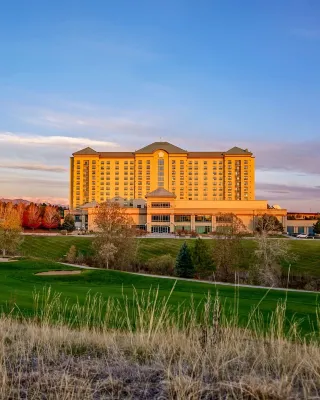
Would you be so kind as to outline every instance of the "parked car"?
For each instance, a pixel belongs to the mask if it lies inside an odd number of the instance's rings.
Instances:
[[[295,237],[300,238],[307,238],[308,236],[308,234],[299,234]]]

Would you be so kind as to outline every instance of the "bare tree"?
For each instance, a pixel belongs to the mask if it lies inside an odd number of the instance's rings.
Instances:
[[[109,263],[113,261],[118,250],[114,244],[110,242],[109,242],[102,245],[99,252],[99,256],[101,257],[101,260],[105,262],[107,270],[108,268],[109,270]]]
[[[264,232],[269,234],[270,233],[279,233],[283,232],[283,227],[282,223],[278,220],[276,216],[272,215],[265,214],[258,216],[256,223],[256,230],[259,234]]]
[[[14,254],[22,240],[21,231],[22,231],[21,224],[21,217],[19,213],[16,209],[12,204],[13,203],[8,203],[6,206],[1,208],[0,223],[0,248],[2,252],[2,256],[4,257],[8,254]]]
[[[242,234],[247,230],[241,219],[232,213],[221,213],[217,215],[217,234],[213,248],[213,260],[216,267],[216,279],[229,282],[234,280],[234,274],[241,264],[244,255],[244,251],[242,241]]]
[[[112,244],[115,248],[113,256],[108,261],[108,266],[114,266],[120,269],[128,269],[130,265],[136,256],[137,246],[137,242],[135,238],[135,231],[132,218],[126,213],[126,209],[122,207],[117,203],[108,201],[109,202],[102,203],[97,209],[95,220],[95,224],[97,228],[96,236],[93,243],[99,265],[106,266],[106,259],[102,255],[106,256],[106,245],[109,245],[108,251],[110,256],[112,247],[110,245]]]
[[[281,277],[282,263],[290,264],[296,260],[296,255],[293,253],[289,243],[286,239],[276,239],[268,238],[268,235],[266,231],[257,234],[255,239],[256,245],[253,262],[249,270],[249,278],[252,284],[275,287],[280,285]]]

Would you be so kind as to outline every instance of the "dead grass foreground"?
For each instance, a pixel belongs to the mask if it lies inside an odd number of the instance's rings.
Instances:
[[[147,331],[125,332],[112,330],[72,329],[65,326],[52,326],[42,323],[29,321],[19,322],[3,315],[0,319],[0,399],[197,399],[320,399],[320,349],[316,343],[306,343],[302,340],[288,341],[274,331],[263,337],[251,330],[229,327],[194,328],[189,331],[182,331],[174,327],[166,327],[151,334]]]

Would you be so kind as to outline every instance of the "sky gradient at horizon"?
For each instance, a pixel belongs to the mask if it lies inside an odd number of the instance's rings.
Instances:
[[[261,2],[253,0],[200,1],[166,0],[155,2],[138,0],[134,2],[120,0],[116,2],[57,0],[53,2],[13,0],[3,4],[0,16],[0,197],[37,199],[67,204],[69,177],[69,157],[73,152],[89,145],[98,151],[133,151],[161,138],[187,150],[224,151],[234,146],[249,148],[256,157],[256,197],[295,211],[320,211],[320,111],[320,2],[291,0]]]

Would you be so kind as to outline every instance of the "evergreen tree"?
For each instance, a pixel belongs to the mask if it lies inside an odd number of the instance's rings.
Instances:
[[[192,251],[192,258],[195,270],[200,276],[207,277],[214,270],[214,266],[211,248],[210,248],[209,244],[205,240],[198,238],[195,242]]]
[[[178,255],[176,261],[175,270],[175,274],[180,277],[187,278],[193,278],[194,276],[194,267],[191,255],[191,253],[185,241],[184,243],[181,247]]]
[[[313,230],[315,234],[320,234],[320,219],[318,219],[318,220],[313,226]]]
[[[69,232],[71,232],[75,230],[75,223],[73,215],[69,214],[67,214],[64,219],[64,221],[62,225],[62,229],[67,230]]]

